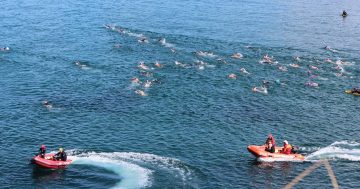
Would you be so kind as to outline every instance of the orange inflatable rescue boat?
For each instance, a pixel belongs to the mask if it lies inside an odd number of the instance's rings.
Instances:
[[[260,160],[277,161],[302,161],[305,159],[303,155],[295,153],[296,154],[286,154],[280,153],[280,149],[281,151],[282,147],[276,147],[275,152],[276,153],[271,153],[267,151],[265,151],[265,146],[263,145],[264,146],[249,145],[247,148],[249,152],[255,156],[256,157],[262,159]]]

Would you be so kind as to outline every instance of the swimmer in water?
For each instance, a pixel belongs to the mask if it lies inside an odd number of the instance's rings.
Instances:
[[[326,58],[325,61],[325,62],[329,63],[333,63],[331,59],[330,58]]]
[[[42,103],[44,107],[48,108],[46,109],[51,109],[53,106],[48,102],[50,101],[44,100],[46,101],[42,101],[44,102]]]
[[[139,62],[138,68],[145,70],[149,70],[149,67],[145,65],[143,61]]]
[[[262,61],[261,59],[260,63],[265,63],[272,64],[273,62],[273,58],[271,58],[267,53],[265,56],[264,54]]]
[[[337,65],[344,65],[345,63],[345,62],[341,60],[338,60],[334,63]]]
[[[144,91],[140,90],[136,90],[135,93],[141,96],[147,96],[147,95]]]
[[[138,42],[141,43],[148,43],[148,41],[146,37],[140,37],[142,38],[138,39]]]
[[[347,13],[344,9],[341,15],[341,16],[345,18],[348,14]]]
[[[237,77],[237,75],[233,73],[231,74],[230,75],[229,73],[228,78],[232,79],[236,79]]]
[[[80,67],[81,68],[85,68],[86,66],[87,65],[83,64],[79,61],[75,61],[75,65]]]
[[[141,69],[140,74],[146,77],[152,77],[153,75],[151,72],[143,71]]]
[[[10,51],[10,48],[8,47],[2,47],[1,49],[0,47],[0,51]]]
[[[258,92],[264,94],[268,94],[267,88],[264,86],[260,86],[262,87],[253,87],[252,90],[254,92]]]
[[[212,57],[217,56],[215,55],[211,52],[207,52],[203,51],[205,52],[201,51],[199,51],[195,53],[199,56],[203,56]]]
[[[296,61],[300,61],[301,60],[299,56],[295,56],[294,59]]]
[[[315,66],[309,65],[309,68],[315,70],[319,70],[319,68]]]
[[[148,80],[147,80],[144,85],[145,88],[150,88],[152,84],[152,82]]]
[[[332,52],[338,52],[338,51],[333,49],[329,46],[328,45],[324,47],[324,49]]]
[[[281,66],[277,68],[280,70],[286,72],[288,71],[286,67],[285,66]]]
[[[158,40],[160,42],[158,43],[165,44],[166,43],[166,39],[164,38],[162,38]]]
[[[246,74],[251,74],[244,68],[240,68],[240,72]]]
[[[131,80],[132,83],[136,84],[140,84],[142,82],[138,79],[140,78],[135,77],[134,76]]]
[[[227,64],[227,61],[221,58],[217,59],[218,62],[223,62],[221,63]]]
[[[171,53],[175,53],[177,51],[173,48],[169,49],[173,52]]]
[[[289,64],[289,66],[295,68],[299,68],[300,67],[299,64],[295,64],[291,63],[293,64]]]
[[[318,83],[309,81],[310,82],[305,83],[305,86],[313,87],[317,87],[320,85]]]
[[[182,63],[178,61],[175,61],[175,65],[185,68],[187,67],[187,65]]]
[[[162,66],[157,60],[154,64],[154,66],[158,68],[162,68]]]
[[[241,53],[236,53],[231,56],[231,57],[236,59],[240,59],[244,57],[243,56]]]

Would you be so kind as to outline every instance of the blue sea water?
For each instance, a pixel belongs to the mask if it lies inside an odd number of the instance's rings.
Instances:
[[[218,1],[166,1],[162,0],[132,1],[42,1],[36,0],[18,1],[2,0],[0,15],[0,47],[10,46],[10,51],[0,51],[0,188],[281,188],[317,160],[329,159],[341,188],[357,188],[360,183],[360,158],[359,97],[345,94],[344,90],[359,85],[360,63],[360,5],[358,1],[350,0],[341,2],[324,0],[316,1],[234,1],[230,0]],[[262,144],[270,132],[276,137],[278,146],[285,139],[297,146],[306,157],[305,162],[258,162],[245,148],[250,144]],[[74,163],[64,170],[43,170],[28,163],[41,144],[46,144],[49,151],[55,151],[60,146],[64,147]],[[296,188],[332,188],[325,167],[321,167],[298,184]],[[262,85],[263,80],[269,81],[268,94],[254,93],[251,88]],[[266,53],[272,56],[279,63],[271,65],[258,63]],[[142,60],[150,69],[145,71],[137,67]],[[235,59],[230,56],[238,52],[244,55],[243,59]],[[134,76],[143,82],[138,85],[130,83]],[[318,87],[304,86],[309,81],[319,83]],[[350,14],[344,19],[339,15],[345,9]],[[155,80],[149,88],[143,86],[147,80]],[[146,96],[136,95],[135,90],[143,90]],[[147,37],[148,43],[137,42],[142,37]],[[240,74],[240,68],[245,68],[250,74]],[[52,107],[43,107],[43,101],[49,101]],[[153,65],[158,60],[163,66],[159,69]],[[230,73],[237,74],[237,79],[227,78]],[[287,72],[279,70],[280,66],[287,67]],[[299,64],[300,68],[293,68],[289,64]],[[294,60],[295,55],[300,57],[300,61]],[[331,58],[331,63],[324,61]]]

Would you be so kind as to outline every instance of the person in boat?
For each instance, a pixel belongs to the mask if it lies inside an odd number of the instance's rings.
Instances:
[[[66,161],[67,159],[67,155],[63,148],[59,148],[59,152],[58,153],[54,155],[54,159],[58,161],[62,160],[60,161]]]
[[[344,17],[346,17],[348,15],[346,11],[344,9],[341,16]]]
[[[285,140],[283,142],[284,145],[282,151],[281,149],[281,153],[286,154],[291,154],[292,152],[292,146],[287,142],[289,141]]]
[[[46,153],[46,146],[45,145],[41,145],[41,147],[39,149],[39,154],[38,155],[42,158],[44,158]]]
[[[356,87],[352,89],[351,92],[351,93],[355,94],[353,93],[357,94],[360,94],[360,89]]]
[[[273,138],[272,134],[269,134],[267,139],[265,143],[265,150],[272,153],[275,153],[276,144],[275,141],[274,136]]]

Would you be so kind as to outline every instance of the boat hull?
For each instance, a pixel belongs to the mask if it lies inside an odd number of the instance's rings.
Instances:
[[[272,153],[265,151],[265,146],[263,146],[249,145],[247,148],[249,152],[255,156],[257,158],[259,158],[263,160],[267,160],[266,159],[274,161],[279,160],[285,161],[288,160],[293,160],[302,161],[305,159],[303,155],[299,154],[284,154],[280,153],[280,151],[282,148],[277,147],[275,151],[275,153]]]
[[[53,160],[53,158],[54,154],[46,154],[44,158],[43,158],[38,155],[32,158],[32,163],[33,163],[43,168],[52,169],[63,169],[65,168],[72,163],[72,160],[61,161]]]

